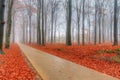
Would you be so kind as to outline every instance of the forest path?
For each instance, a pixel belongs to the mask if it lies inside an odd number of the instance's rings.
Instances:
[[[96,71],[92,69],[87,68],[77,64],[71,62],[60,58],[49,54],[45,52],[38,50],[23,44],[19,44],[19,46],[21,50],[27,58],[31,63],[38,73],[40,74],[43,79],[44,80],[120,80],[118,79],[113,77],[102,73]]]

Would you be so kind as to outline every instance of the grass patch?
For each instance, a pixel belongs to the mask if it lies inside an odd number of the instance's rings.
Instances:
[[[120,55],[120,51],[117,51],[117,54]]]
[[[109,62],[111,62],[112,59],[107,57],[103,57],[105,56],[101,57],[100,56],[99,60],[103,60]]]
[[[115,51],[113,50],[100,50],[99,49],[98,54],[109,53],[115,53]]]
[[[98,54],[101,54],[105,52],[105,50],[100,50],[99,49]]]
[[[120,51],[120,48],[117,48],[116,51]]]
[[[120,63],[120,56],[116,56],[112,58],[115,62]]]
[[[4,52],[0,50],[0,54],[6,54]]]
[[[113,50],[107,50],[104,52],[109,53],[115,53],[115,51]]]
[[[116,51],[119,56],[120,54],[120,48],[117,48]]]

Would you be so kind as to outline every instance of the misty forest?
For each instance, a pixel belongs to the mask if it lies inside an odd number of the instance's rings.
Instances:
[[[100,77],[100,80],[116,80],[120,79],[120,21],[120,0],[0,0],[0,80],[79,80],[83,79],[84,80],[98,80],[98,77]],[[97,75],[93,76],[87,75],[88,73]],[[90,76],[90,79],[86,78]],[[84,67],[84,69],[81,68]],[[93,71],[99,71],[98,72]],[[102,74],[107,74],[105,75]]]

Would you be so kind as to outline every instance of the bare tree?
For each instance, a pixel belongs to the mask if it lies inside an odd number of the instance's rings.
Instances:
[[[98,9],[99,7],[98,12],[99,10],[98,15],[99,27],[99,44],[101,44],[101,4],[99,0],[98,3]]]
[[[57,0],[59,1],[55,0],[51,0],[50,2],[51,6],[51,43],[53,43],[54,39],[54,35],[52,35],[56,33],[54,32],[55,30],[56,24],[55,26],[56,22],[57,21],[55,21],[57,17],[56,14],[59,9],[58,5],[59,7],[59,2],[61,1]]]
[[[94,28],[95,31],[94,36],[95,34],[94,41],[95,39],[94,43],[96,46],[97,40],[97,8],[98,10],[97,6],[98,8],[97,4],[97,0],[95,0],[95,30]]]
[[[117,0],[114,0],[114,45],[113,43],[114,46],[118,45],[118,34],[117,21]]]
[[[68,0],[67,2],[67,6],[66,10],[67,14],[66,15],[67,23],[66,36],[66,45],[72,45],[71,38],[71,22],[72,10],[72,0]]]
[[[15,0],[9,0],[8,5],[8,14],[7,23],[7,27],[6,38],[6,42],[5,47],[8,48],[10,47],[10,38],[11,30],[12,18],[12,9],[14,1]]]
[[[4,4],[5,0],[0,0],[0,53],[2,53],[2,49],[3,37],[3,32],[4,20],[3,15],[4,17],[4,9],[5,5]]]
[[[81,1],[76,0],[76,8],[77,20],[77,31],[78,29],[77,33],[77,37],[78,41],[77,39],[78,45],[80,45],[80,23],[81,11]]]
[[[85,38],[84,40],[85,36],[84,38],[85,34],[85,23],[84,25],[85,17],[85,0],[83,0],[83,11],[82,24],[82,45],[85,45]]]
[[[45,40],[44,33],[44,0],[42,0],[42,45],[44,46],[45,45],[45,41],[43,40]]]
[[[38,12],[37,10],[37,17],[38,15],[37,20],[37,43],[41,45],[41,28],[40,24],[41,20],[41,0],[38,0],[37,7]]]

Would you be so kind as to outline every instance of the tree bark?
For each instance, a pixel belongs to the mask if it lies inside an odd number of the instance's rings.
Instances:
[[[94,45],[98,44],[97,43],[97,1],[95,0],[95,27],[94,31],[95,29],[94,38]]]
[[[84,40],[85,36],[84,38],[85,34],[85,23],[84,25],[85,13],[84,15],[85,11],[85,8],[84,10],[85,6],[85,0],[83,0],[83,13],[82,22],[83,20],[82,25],[82,45],[85,45],[85,38]]]
[[[38,6],[37,4],[38,10],[37,8],[38,12],[37,10],[37,17],[38,15],[37,20],[37,42],[40,46],[41,44],[41,31],[40,24],[41,18],[40,13],[41,15],[40,11],[41,13],[41,6],[40,8],[41,4],[41,0],[38,0]]]
[[[4,21],[4,16],[3,18],[4,14],[4,9],[5,5],[4,4],[5,0],[0,0],[0,49],[2,52],[2,48],[3,38],[3,33]]]
[[[118,33],[117,20],[117,0],[114,0],[114,45],[113,43],[114,46],[118,45]]]
[[[8,6],[9,4],[8,9],[8,13],[7,24],[7,28],[6,37],[6,41],[5,48],[9,48],[10,46],[10,40],[11,30],[12,18],[12,9],[14,1],[14,0],[9,1],[11,0],[9,0]]]
[[[44,0],[42,0],[42,44],[44,47],[45,43],[44,38],[45,40],[44,35]]]
[[[66,13],[67,19],[67,23],[66,36],[66,45],[68,45],[68,46],[72,45],[71,38],[71,22],[72,10],[72,0],[68,0],[67,5],[68,9],[67,7],[67,15]]]

